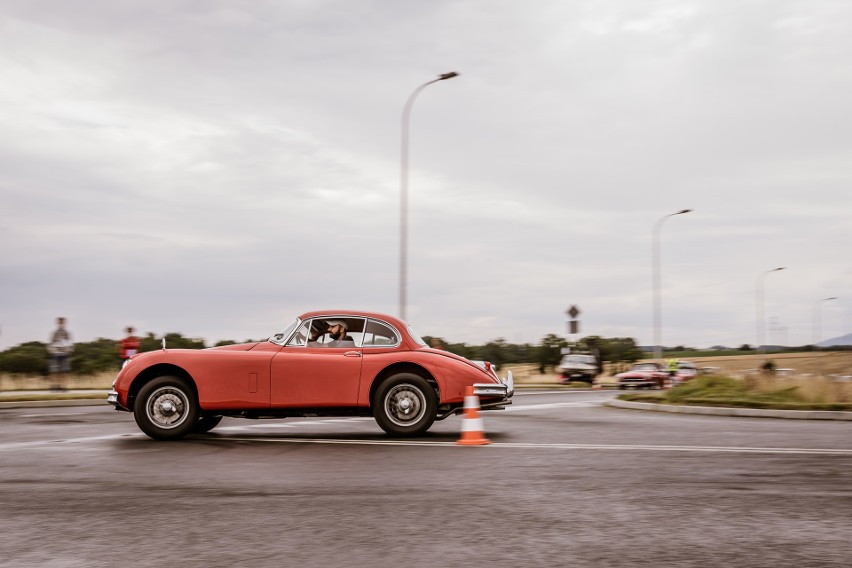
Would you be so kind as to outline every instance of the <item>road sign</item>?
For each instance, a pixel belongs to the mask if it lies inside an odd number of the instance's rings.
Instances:
[[[576,319],[580,312],[576,305],[572,305],[566,312],[572,319]]]

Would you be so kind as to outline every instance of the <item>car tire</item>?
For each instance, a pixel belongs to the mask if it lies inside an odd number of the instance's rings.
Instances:
[[[424,379],[418,375],[411,373],[399,373],[390,377],[381,384],[375,393],[373,401],[373,411],[374,417],[379,426],[388,434],[399,436],[415,436],[426,432],[435,421],[437,408],[437,396],[431,385]]]
[[[199,420],[199,408],[194,390],[185,380],[172,376],[161,376],[145,384],[139,391],[134,408],[134,417],[140,429],[151,438],[159,440],[173,440],[182,438],[193,431]]]
[[[199,418],[191,432],[197,434],[203,434],[208,432],[217,426],[222,420],[224,416],[204,416]]]

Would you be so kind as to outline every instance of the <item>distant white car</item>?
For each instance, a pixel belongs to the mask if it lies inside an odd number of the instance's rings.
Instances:
[[[677,363],[677,371],[675,377],[676,383],[681,383],[693,378],[698,375],[698,370],[692,362],[680,360]]]
[[[597,360],[594,355],[586,354],[567,354],[563,356],[558,367],[561,374],[561,382],[565,384],[571,381],[582,381],[592,383],[595,377],[599,374]]]

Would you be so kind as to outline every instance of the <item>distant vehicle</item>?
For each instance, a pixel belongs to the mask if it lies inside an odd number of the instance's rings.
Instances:
[[[634,388],[663,388],[665,381],[669,376],[668,372],[662,364],[654,362],[641,362],[634,364],[630,370],[616,375],[619,389]]]
[[[598,365],[596,357],[590,354],[567,354],[563,356],[558,367],[561,374],[561,383],[565,384],[571,381],[580,381],[592,383],[594,378],[598,375]]]
[[[677,363],[677,371],[675,376],[675,380],[677,383],[681,383],[691,379],[698,375],[698,370],[692,362],[680,360]]]

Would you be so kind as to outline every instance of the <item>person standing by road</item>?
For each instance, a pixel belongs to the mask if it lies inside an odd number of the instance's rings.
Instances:
[[[678,369],[678,362],[675,358],[670,358],[667,362],[668,371],[670,380],[672,386],[675,386]]]
[[[118,347],[120,360],[120,365],[119,369],[123,368],[125,362],[138,352],[140,347],[140,339],[134,335],[134,327],[128,327],[125,329],[127,336],[120,341]]]
[[[51,377],[51,389],[61,391],[67,390],[68,380],[68,376],[71,370],[71,355],[73,351],[73,345],[70,333],[65,326],[66,322],[66,318],[62,317],[58,317],[56,321],[57,325],[57,329],[52,334],[47,348],[50,356],[49,367],[49,373]]]

